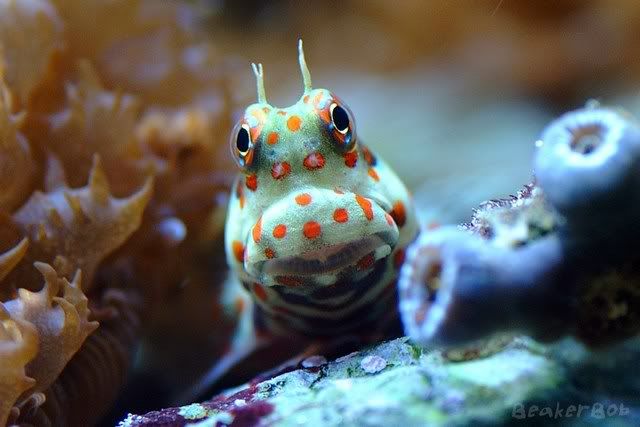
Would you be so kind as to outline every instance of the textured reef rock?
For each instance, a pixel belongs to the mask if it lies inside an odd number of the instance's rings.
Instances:
[[[632,390],[638,390],[638,379],[620,372],[634,369],[634,362],[640,355],[640,343],[636,342],[594,355],[575,341],[567,340],[552,347],[545,347],[525,339],[515,339],[501,351],[486,358],[460,362],[450,362],[437,351],[427,352],[404,337],[327,362],[317,355],[304,361],[298,369],[265,379],[259,379],[204,402],[140,415],[130,415],[120,423],[120,427],[139,426],[249,426],[268,425],[289,426],[310,425],[341,426],[508,425],[517,422],[525,425],[556,424],[633,426],[640,420],[640,403]],[[575,408],[571,419],[563,416],[571,405],[585,407],[578,419]],[[557,406],[564,411],[553,419]],[[525,416],[532,407],[537,407],[529,418]]]

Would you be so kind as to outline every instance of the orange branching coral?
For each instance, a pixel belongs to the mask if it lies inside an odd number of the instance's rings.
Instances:
[[[38,292],[32,292],[25,289],[19,289],[18,298],[3,303],[11,315],[31,323],[36,327],[39,338],[39,350],[37,355],[27,366],[27,374],[36,380],[34,391],[44,391],[53,383],[66,364],[79,349],[88,335],[98,327],[98,322],[88,320],[89,315],[88,302],[81,289],[81,273],[77,272],[72,282],[58,276],[57,272],[49,265],[44,263],[36,263],[35,267],[39,270],[45,280],[44,287]]]
[[[50,61],[54,53],[61,48],[62,40],[62,24],[54,8],[46,0],[0,0],[0,76],[4,75],[5,79],[17,97],[17,105],[23,105],[34,88],[42,79],[47,70]]]
[[[35,357],[38,350],[38,342],[36,329],[32,324],[19,318],[14,318],[5,308],[0,302],[0,359],[3,363],[0,363],[0,425],[4,426],[18,397],[35,384],[35,380],[25,375],[25,366]]]
[[[132,161],[139,157],[134,140],[134,128],[138,119],[139,103],[133,96],[105,90],[91,64],[86,61],[80,61],[78,68],[78,82],[67,84],[67,107],[62,111],[51,116],[49,134],[40,142],[46,145],[44,149],[50,149],[60,158],[66,171],[73,171],[68,176],[70,184],[74,186],[81,185],[86,179],[94,153],[99,153],[106,166],[107,171],[119,171],[109,178],[126,177],[126,182],[115,182],[117,192],[127,192],[137,179],[138,171]]]
[[[0,255],[0,282],[8,275],[15,266],[19,263],[26,253],[28,248],[28,239],[24,238],[21,242],[11,249]]]
[[[30,266],[30,262],[39,261],[52,263],[61,276],[70,277],[76,269],[81,269],[85,277],[87,290],[90,286],[95,269],[102,259],[118,247],[139,227],[143,211],[151,197],[152,181],[148,180],[139,191],[124,199],[117,199],[111,196],[108,183],[98,157],[95,157],[88,185],[82,188],[70,189],[61,181],[47,193],[35,192],[26,204],[15,213],[14,220],[18,226],[32,241],[25,259],[7,279],[17,288],[19,284],[24,287],[33,282],[34,269]],[[56,170],[55,162],[50,162],[50,169]],[[56,185],[51,180],[48,185]]]
[[[136,290],[109,289],[100,299],[100,305],[92,311],[92,316],[100,321],[100,327],[86,339],[81,349],[75,354],[54,384],[45,392],[46,400],[37,410],[20,417],[17,421],[37,425],[56,425],[87,426],[95,423],[114,399],[120,387],[124,384],[131,359],[131,352],[135,347],[141,327],[139,312],[141,307],[141,301]]]
[[[10,109],[9,91],[0,79],[0,182],[2,182],[2,192],[0,192],[0,209],[9,212],[27,197],[30,191],[35,167],[30,148],[24,136],[17,131],[21,121],[21,116],[15,116],[11,114]]]
[[[6,400],[13,406],[8,421],[40,425],[51,424],[91,425],[113,400],[124,379],[144,318],[146,337],[157,335],[161,346],[168,341],[169,356],[155,366],[154,376],[169,371],[177,378],[183,365],[197,373],[181,356],[197,341],[208,355],[223,349],[226,331],[212,332],[212,325],[222,328],[217,300],[218,287],[226,271],[220,240],[225,199],[232,165],[227,156],[227,133],[238,98],[229,62],[199,32],[193,7],[181,2],[106,0],[0,0],[0,85],[6,84],[6,95],[0,98],[0,267],[0,300],[13,316],[35,326],[40,342],[23,374],[33,377],[37,384],[28,392],[12,385]],[[108,298],[116,289],[124,293],[118,301]],[[99,320],[102,326],[87,338],[94,327],[92,320]],[[84,293],[94,314],[90,320]],[[145,304],[132,308],[138,296]],[[5,362],[4,353],[0,353],[0,366]],[[209,357],[198,357],[208,366]]]

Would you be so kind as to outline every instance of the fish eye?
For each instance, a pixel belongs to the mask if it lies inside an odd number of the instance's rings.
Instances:
[[[236,149],[240,155],[244,156],[248,153],[250,146],[250,136],[248,126],[243,124],[238,131],[236,138]]]
[[[350,120],[348,112],[344,108],[334,102],[330,107],[330,111],[332,123],[337,131],[344,135],[349,131],[350,125]]]
[[[254,144],[251,140],[251,136],[248,124],[240,122],[242,123],[238,123],[231,134],[230,141],[231,150],[234,158],[240,167],[245,167],[250,165],[253,157]]]

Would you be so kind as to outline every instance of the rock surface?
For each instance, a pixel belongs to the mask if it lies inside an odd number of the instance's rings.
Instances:
[[[511,425],[537,425],[541,423],[560,425],[638,425],[640,421],[640,381],[632,373],[640,352],[640,341],[630,341],[600,353],[589,352],[569,338],[548,348],[521,337],[513,340],[501,351],[484,358],[460,362],[447,361],[438,351],[428,351],[414,345],[406,338],[400,338],[315,366],[297,369],[262,381],[258,380],[232,390],[205,402],[138,415],[129,415],[120,426],[247,426],[262,425],[295,426],[309,425],[336,426]],[[578,405],[589,405],[581,413],[577,418]],[[556,417],[556,407],[564,411]],[[565,416],[568,408],[573,417]]]

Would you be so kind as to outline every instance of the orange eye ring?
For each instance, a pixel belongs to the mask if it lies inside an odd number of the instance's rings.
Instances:
[[[234,127],[230,137],[230,146],[232,154],[238,165],[242,168],[250,166],[253,158],[254,147],[254,143],[251,139],[251,134],[249,126],[245,123],[241,122]]]

